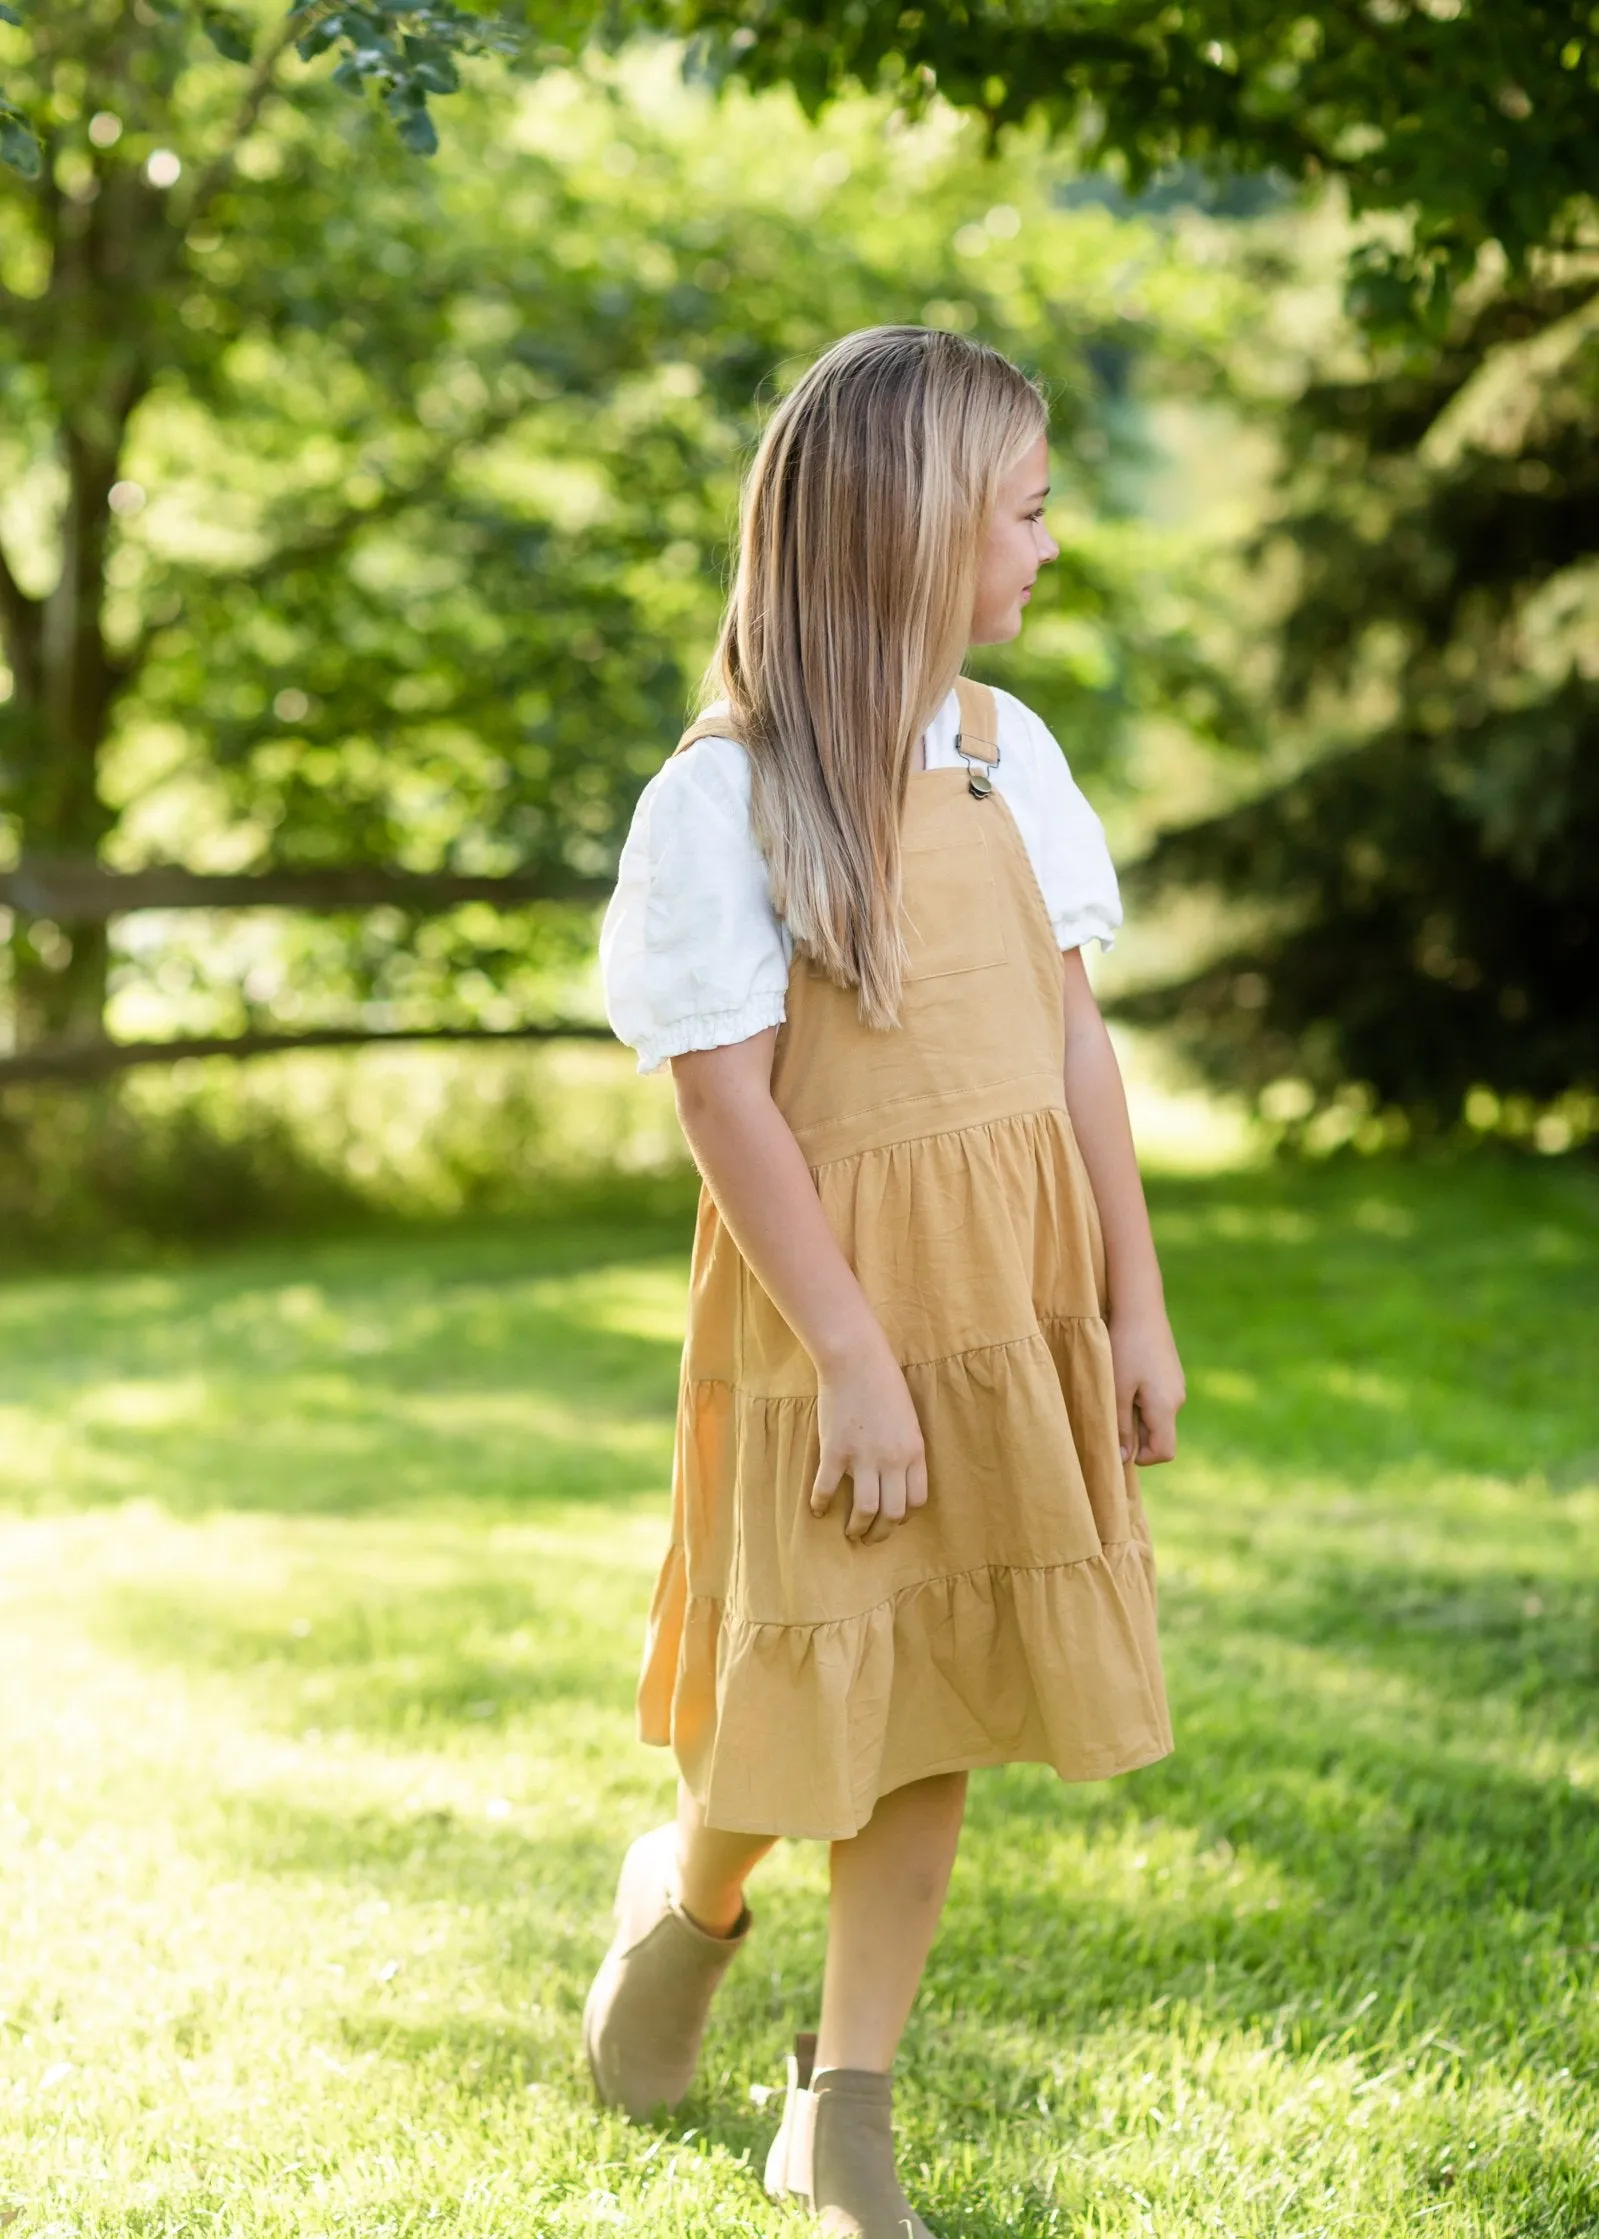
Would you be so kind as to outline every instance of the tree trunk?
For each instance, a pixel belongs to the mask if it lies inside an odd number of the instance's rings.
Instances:
[[[66,488],[58,522],[59,568],[55,584],[41,599],[26,595],[0,553],[0,622],[14,683],[8,725],[17,780],[12,797],[24,852],[93,860],[116,818],[100,795],[100,760],[123,674],[104,636],[105,571],[111,522],[110,499],[132,413],[147,388],[135,255],[155,213],[149,191],[133,176],[116,177],[97,201],[76,205],[53,189],[47,172],[44,192],[53,235],[51,284],[42,309],[50,324],[45,361]],[[108,960],[107,925],[93,918],[58,922],[19,911],[12,918],[8,941],[14,1041],[19,1050],[40,1042],[91,1042],[103,1040]]]

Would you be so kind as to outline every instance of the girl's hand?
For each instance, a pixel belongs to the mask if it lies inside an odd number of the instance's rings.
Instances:
[[[811,1513],[819,1519],[828,1513],[844,1475],[851,1477],[854,1502],[845,1530],[848,1539],[878,1543],[927,1499],[927,1479],[922,1432],[905,1378],[884,1340],[846,1362],[820,1371],[818,1419],[822,1457],[810,1498]]]
[[[1164,1310],[1156,1309],[1111,1316],[1109,1321],[1121,1457],[1144,1466],[1173,1460],[1176,1449],[1175,1417],[1186,1398],[1185,1380],[1175,1342]]]

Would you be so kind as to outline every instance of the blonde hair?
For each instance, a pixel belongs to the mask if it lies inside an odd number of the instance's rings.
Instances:
[[[904,957],[900,919],[902,810],[916,742],[956,680],[966,650],[979,563],[998,484],[1047,425],[1043,397],[1022,372],[989,347],[949,332],[886,325],[848,334],[811,367],[770,417],[744,488],[737,574],[705,689],[726,704],[699,716],[683,738],[730,734],[744,743],[752,770],[752,827],[768,866],[773,902],[798,944],[836,985],[858,988],[862,1020],[880,1028],[897,1023]]]

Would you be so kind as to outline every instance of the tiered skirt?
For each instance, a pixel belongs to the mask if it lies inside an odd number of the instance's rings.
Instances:
[[[917,1409],[927,1452],[929,1501],[878,1546],[846,1540],[847,1492],[820,1521],[808,1509],[819,1458],[815,1369],[750,1273],[707,1196],[700,1206],[678,1422],[672,1536],[652,1604],[638,1704],[642,1737],[671,1746],[711,1825],[746,1832],[840,1839],[860,1830],[880,1794],[934,1773],[1018,1761],[1045,1762],[1070,1781],[1106,1777],[1158,1759],[1172,1746],[1157,1644],[1154,1563],[1134,1469],[1120,1458],[1098,1215],[1064,1105],[865,1150],[812,1168],[825,1213],[895,1349]]]

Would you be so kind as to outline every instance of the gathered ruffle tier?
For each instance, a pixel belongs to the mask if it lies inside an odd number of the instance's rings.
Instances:
[[[875,1547],[845,1540],[846,1496],[820,1521],[807,1506],[819,1456],[814,1367],[737,1252],[708,1196],[701,1203],[679,1412],[672,1539],[652,1607],[638,1704],[643,1738],[670,1745],[713,1827],[836,1839],[857,1833],[884,1792],[933,1773],[1013,1761],[1045,1762],[1068,1780],[1106,1777],[1164,1756],[1171,1744],[1156,1638],[1154,1566],[1134,1470],[1120,1461],[1097,1213],[1064,1103],[867,1149],[811,1167],[822,1205],[905,1371],[928,1455],[929,1503]]]

